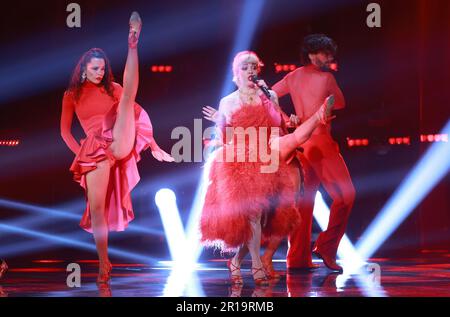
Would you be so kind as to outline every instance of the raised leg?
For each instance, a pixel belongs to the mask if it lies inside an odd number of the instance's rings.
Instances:
[[[134,105],[138,87],[139,79],[139,72],[137,44],[141,26],[141,22],[138,13],[133,13],[130,19],[130,28],[128,53],[123,78],[123,90],[118,107],[116,121],[113,130],[113,141],[110,148],[115,158],[119,160],[124,158],[130,153],[135,142],[135,118]]]
[[[280,159],[285,160],[289,158],[289,157],[296,149],[298,147],[305,142],[310,138],[312,133],[319,124],[328,122],[330,120],[335,117],[331,117],[331,109],[335,98],[331,95],[326,99],[324,103],[317,112],[299,126],[296,128],[294,132],[281,137],[275,138],[271,140],[271,146],[270,144],[272,150],[278,150],[280,153]]]

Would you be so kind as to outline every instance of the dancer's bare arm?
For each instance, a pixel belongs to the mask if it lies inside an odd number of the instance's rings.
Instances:
[[[63,139],[66,144],[74,154],[77,154],[80,148],[80,146],[74,137],[71,132],[71,128],[73,119],[74,109],[74,104],[71,96],[67,93],[65,93],[63,98],[62,107],[61,119],[60,124],[60,129],[61,135]]]

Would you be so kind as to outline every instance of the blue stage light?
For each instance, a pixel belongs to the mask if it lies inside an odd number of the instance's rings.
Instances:
[[[431,146],[385,205],[371,224],[365,231],[356,247],[360,256],[364,259],[370,257],[394,231],[401,223],[417,206],[422,200],[448,172],[450,167],[450,145],[446,142],[441,143],[434,143]],[[450,121],[448,121],[442,132],[444,135],[450,133]]]

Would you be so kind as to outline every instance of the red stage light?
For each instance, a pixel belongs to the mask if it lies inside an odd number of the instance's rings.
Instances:
[[[368,146],[369,144],[369,140],[367,138],[361,139],[352,139],[347,137],[347,144],[349,147],[358,146]]]
[[[165,72],[168,73],[173,71],[173,66],[171,65],[155,65],[151,66],[151,71],[156,73],[157,72],[161,72],[161,73]]]
[[[20,143],[19,140],[0,140],[0,146],[16,146]]]
[[[420,141],[423,142],[448,142],[448,134],[430,134],[426,135],[422,134],[421,136],[420,134]]]
[[[391,145],[402,145],[402,144],[406,145],[410,145],[410,138],[409,136],[407,137],[392,137],[388,138],[388,143]]]
[[[275,72],[277,73],[282,72],[286,72],[293,71],[298,67],[294,64],[282,64],[274,63],[275,68]]]

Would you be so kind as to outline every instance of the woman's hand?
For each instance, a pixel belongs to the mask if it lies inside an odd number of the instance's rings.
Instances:
[[[265,81],[261,79],[260,78],[257,82],[257,86],[260,87],[264,87],[268,89],[269,89],[269,88]]]
[[[156,160],[163,162],[161,161],[170,162],[174,162],[174,158],[163,150],[155,143],[153,143],[151,147],[151,153]]]
[[[202,110],[203,114],[205,119],[213,122],[217,124],[218,123],[224,120],[224,116],[219,113],[216,109],[209,106],[204,106]]]

